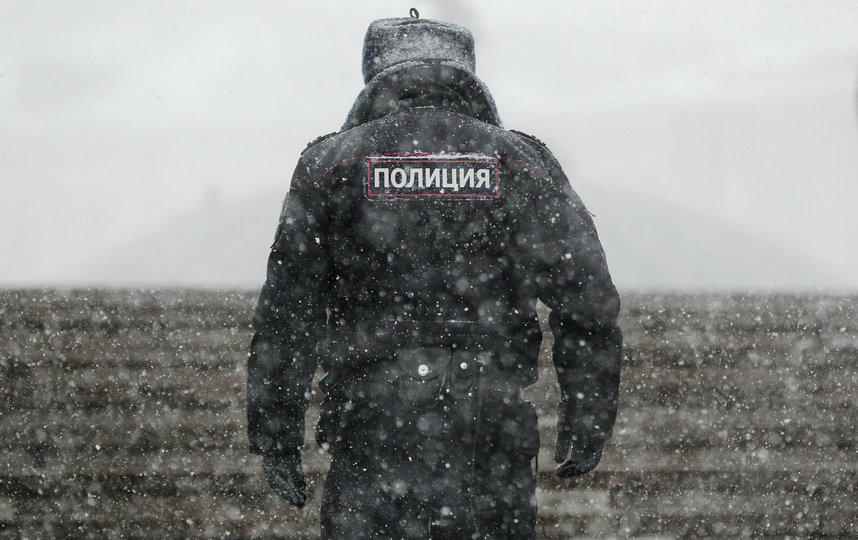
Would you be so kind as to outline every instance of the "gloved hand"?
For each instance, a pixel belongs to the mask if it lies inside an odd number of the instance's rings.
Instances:
[[[573,417],[574,413],[568,401],[562,399],[558,406],[558,421],[557,425],[558,435],[554,461],[560,465],[557,469],[558,476],[562,478],[569,478],[585,474],[593,470],[600,461],[602,453],[602,447],[587,448],[580,446],[582,441],[573,440],[573,427],[569,419]]]
[[[271,488],[279,495],[293,505],[303,509],[307,499],[306,486],[300,454],[296,453],[291,456],[263,456],[263,462],[262,469]]]
[[[587,458],[571,458],[562,463],[557,469],[557,475],[562,478],[570,478],[588,473],[596,467],[600,461],[602,453],[601,448]]]

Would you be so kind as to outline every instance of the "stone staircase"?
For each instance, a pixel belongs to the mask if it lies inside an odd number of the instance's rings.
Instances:
[[[266,487],[258,458],[247,453],[245,410],[245,364],[255,293],[206,291],[20,290],[0,293],[0,537],[263,537],[318,538],[319,491],[328,460],[310,442],[304,457],[313,497],[303,511],[287,506]],[[548,353],[541,356],[541,381],[525,392],[540,410],[543,449],[539,457],[540,538],[598,537],[795,536],[858,536],[858,297],[811,296],[628,295],[624,295],[625,358],[619,416],[614,436],[597,471],[576,480],[559,480],[553,473],[555,383]],[[318,413],[313,405],[308,424],[312,426]]]

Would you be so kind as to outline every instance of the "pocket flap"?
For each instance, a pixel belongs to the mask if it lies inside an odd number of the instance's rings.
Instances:
[[[398,349],[396,352],[397,361],[401,374],[407,378],[425,381],[434,379],[443,374],[450,364],[452,350],[447,348],[413,348],[409,349]]]

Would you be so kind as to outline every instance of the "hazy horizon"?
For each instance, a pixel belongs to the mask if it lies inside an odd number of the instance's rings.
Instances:
[[[667,266],[690,257],[701,258],[712,275],[689,270],[681,275],[666,274],[656,288],[713,289],[720,276],[736,275],[734,288],[769,290],[858,290],[857,214],[852,208],[858,196],[858,32],[858,5],[847,1],[799,4],[720,2],[491,3],[436,1],[414,4],[424,16],[468,25],[476,37],[477,73],[492,91],[505,127],[525,131],[545,140],[567,170],[574,187],[595,214],[618,285],[660,278],[658,268],[641,267],[641,259],[658,251]],[[175,266],[172,283],[194,283],[195,263],[206,267],[206,249],[195,252],[170,235],[170,223],[187,223],[188,231],[214,231],[219,225],[206,217],[241,222],[246,201],[254,201],[257,220],[223,248],[247,259],[237,278],[200,275],[200,283],[251,286],[264,278],[265,254],[296,158],[309,139],[338,129],[361,87],[360,58],[363,33],[374,18],[406,16],[413,3],[374,1],[357,5],[329,2],[282,5],[278,3],[90,2],[51,5],[11,3],[0,6],[0,102],[5,118],[0,125],[0,223],[5,234],[0,235],[0,287],[86,284],[100,267]],[[760,249],[770,247],[778,264],[803,268],[794,272],[776,265],[750,269],[755,282],[741,283],[741,268],[714,256]],[[724,230],[724,246],[712,251],[688,243],[705,237],[683,232],[684,227],[713,239]],[[133,284],[132,273],[118,270],[89,284]],[[153,272],[144,286],[171,285],[171,276]],[[135,244],[154,238],[145,259]]]

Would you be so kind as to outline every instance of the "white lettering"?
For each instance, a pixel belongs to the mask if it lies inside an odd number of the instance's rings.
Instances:
[[[395,168],[391,174],[391,178],[390,182],[394,188],[401,188],[405,186],[407,180],[407,176],[405,170],[401,168]]]
[[[476,172],[477,182],[475,187],[478,188],[482,187],[489,188],[489,183],[490,173],[488,169],[481,169]]]
[[[492,191],[494,181],[491,162],[472,165],[469,161],[443,160],[432,160],[428,165],[404,159],[400,161],[388,160],[386,166],[376,167],[385,163],[370,164],[374,172],[371,180],[381,196],[393,196],[411,194],[417,195],[448,194],[471,194],[475,196],[493,196],[486,191]]]
[[[409,182],[407,186],[410,187],[414,185],[415,176],[417,178],[418,188],[423,188],[423,169],[411,169],[410,172]]]
[[[459,186],[457,182],[456,183],[455,169],[452,170],[453,173],[451,178],[448,177],[448,169],[442,169],[442,177],[441,188],[453,188],[454,191],[459,191]]]
[[[441,172],[440,169],[427,169],[427,171],[425,183],[425,187],[428,188],[435,186],[440,187],[440,176]]]
[[[380,178],[383,173],[384,181],[384,186],[385,188],[389,187],[389,169],[385,168],[376,168],[374,178],[376,188],[380,187]]]
[[[460,186],[464,188],[469,185],[469,187],[474,187],[474,169],[470,168],[468,169],[459,169],[459,182]]]

